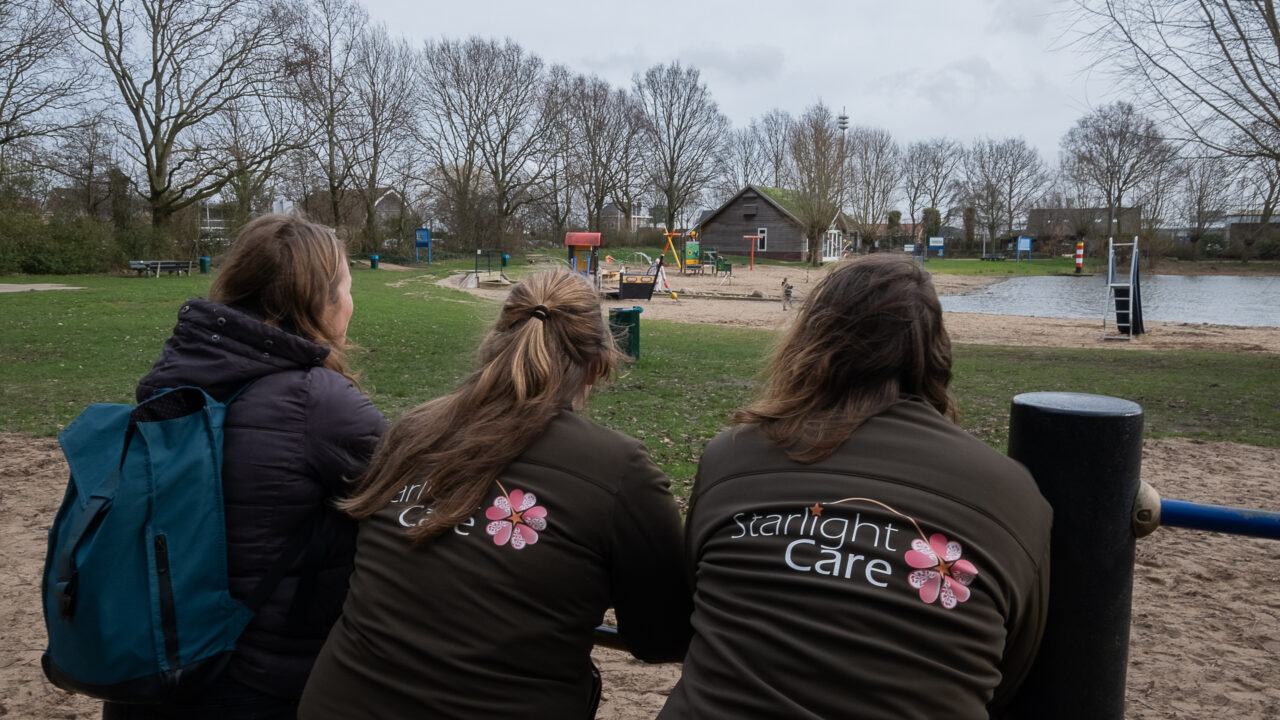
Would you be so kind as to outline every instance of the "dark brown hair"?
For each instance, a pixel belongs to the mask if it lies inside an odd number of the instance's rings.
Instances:
[[[563,270],[543,272],[529,277],[512,289],[494,326],[479,348],[479,366],[453,393],[416,407],[389,428],[365,473],[357,481],[356,494],[339,505],[356,519],[367,518],[381,509],[407,484],[425,484],[422,502],[430,509],[423,522],[407,531],[416,542],[433,537],[465,520],[481,503],[485,492],[502,471],[538,437],[557,414],[582,397],[590,384],[613,373],[617,356],[595,292],[583,277]]]
[[[347,262],[346,247],[329,228],[308,221],[297,215],[265,214],[249,222],[239,234],[210,291],[210,299],[257,315],[268,324],[286,329],[327,348],[329,352],[322,365],[355,380],[345,361],[346,339],[333,334],[323,321],[328,308],[338,301],[341,266]]]
[[[927,273],[909,259],[884,255],[871,255],[837,266],[818,285],[805,302],[771,362],[763,396],[734,415],[734,424],[755,424],[796,462],[813,463],[829,457],[862,423],[896,403],[902,395],[917,395],[953,421],[957,413],[946,391],[951,379],[951,343],[943,325],[941,307]]]

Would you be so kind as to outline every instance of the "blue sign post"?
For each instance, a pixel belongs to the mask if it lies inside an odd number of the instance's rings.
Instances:
[[[428,251],[428,265],[432,263],[431,254],[431,245],[430,228],[417,228],[415,231],[415,263],[420,262],[418,251],[419,248],[426,247]]]
[[[1015,262],[1019,262],[1023,252],[1026,252],[1029,263],[1031,256],[1031,246],[1032,238],[1026,236],[1017,238],[1017,249],[1015,257]]]

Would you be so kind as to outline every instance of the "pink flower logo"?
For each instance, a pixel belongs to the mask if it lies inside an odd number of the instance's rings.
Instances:
[[[905,560],[911,566],[919,569],[909,574],[908,580],[912,587],[919,589],[920,599],[926,603],[931,603],[941,597],[941,605],[947,609],[953,609],[958,603],[965,602],[970,596],[969,586],[979,573],[971,562],[961,559],[962,547],[960,543],[948,540],[940,533],[931,536],[928,543],[919,538],[912,540],[911,549],[905,553]]]
[[[517,550],[536,543],[539,538],[538,532],[547,529],[547,509],[536,505],[537,500],[534,494],[515,489],[508,494],[499,483],[504,495],[495,498],[492,506],[486,509],[486,516],[490,521],[486,527],[486,532],[492,537],[496,545],[504,545],[509,541],[512,548]]]

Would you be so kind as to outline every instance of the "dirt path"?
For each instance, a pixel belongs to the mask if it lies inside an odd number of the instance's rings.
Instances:
[[[0,293],[6,293],[32,291],[65,290],[76,290],[85,288],[58,284],[43,283],[25,284],[0,283]]]

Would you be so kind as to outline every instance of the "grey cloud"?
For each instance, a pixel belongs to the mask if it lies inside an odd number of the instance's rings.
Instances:
[[[1038,36],[1046,26],[1060,18],[1066,7],[1064,0],[994,0],[988,28],[991,32],[1028,36]]]
[[[706,75],[711,74],[723,79],[745,83],[758,83],[774,80],[782,74],[785,69],[785,55],[779,48],[767,45],[750,45],[736,46],[726,49],[712,43],[701,47],[685,50],[680,53],[683,61],[698,68]]]

